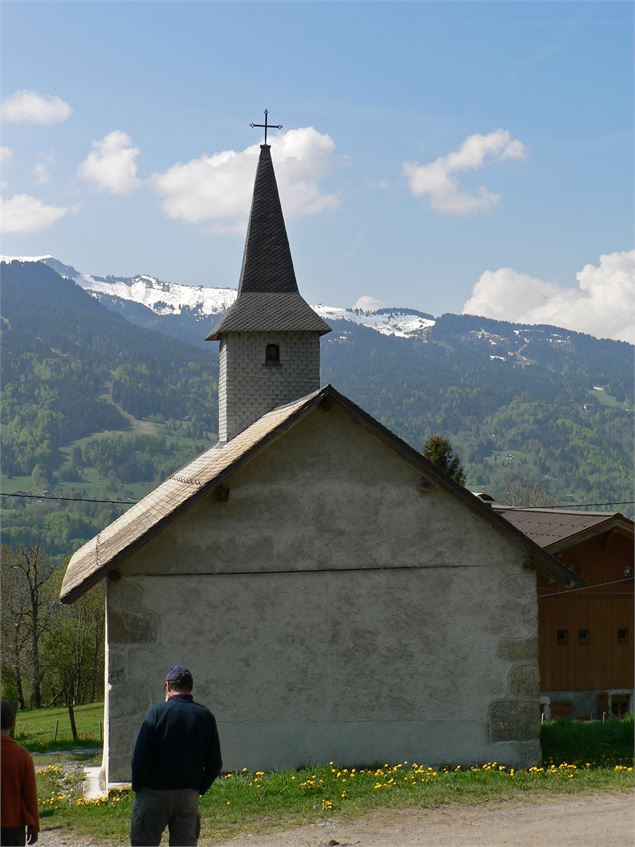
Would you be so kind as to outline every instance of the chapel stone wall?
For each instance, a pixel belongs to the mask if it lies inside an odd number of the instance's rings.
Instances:
[[[196,697],[217,715],[226,769],[271,769],[332,760],[345,766],[410,760],[428,764],[498,761],[520,768],[540,760],[536,582],[523,543],[509,538],[433,483],[422,485],[422,473],[358,421],[334,405],[328,410],[316,409],[226,482],[229,499],[205,497],[181,514],[122,565],[119,579],[109,581],[109,781],[129,780],[130,754],[144,711],[160,697],[164,672],[175,663],[186,663],[194,672]]]

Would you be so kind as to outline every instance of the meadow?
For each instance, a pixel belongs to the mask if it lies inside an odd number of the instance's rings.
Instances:
[[[74,711],[79,738],[79,744],[73,742],[67,707],[22,711],[18,712],[14,734],[16,740],[32,752],[41,752],[67,750],[79,747],[84,748],[101,748],[103,728],[103,702],[96,702],[91,704],[75,706]]]
[[[517,771],[495,762],[472,767],[436,768],[417,763],[404,762],[373,768],[341,768],[332,763],[300,770],[268,773],[244,771],[224,774],[201,801],[201,837],[204,844],[245,832],[263,832],[322,820],[334,815],[349,819],[381,806],[396,808],[414,807],[431,808],[450,803],[474,804],[509,800],[530,794],[547,796],[598,791],[627,791],[633,788],[633,766],[594,767],[590,764],[581,768],[569,763]],[[94,842],[127,843],[132,797],[129,792],[112,790],[107,797],[93,800],[82,799],[78,773],[67,774],[60,765],[49,765],[39,769],[38,778],[43,829],[58,828],[91,837]]]

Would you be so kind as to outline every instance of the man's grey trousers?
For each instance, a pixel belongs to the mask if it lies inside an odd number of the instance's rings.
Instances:
[[[131,843],[134,847],[157,847],[160,843],[162,834],[168,826],[170,847],[195,847],[200,831],[199,802],[199,792],[191,789],[157,789],[143,788],[136,795],[133,803],[130,835]]]

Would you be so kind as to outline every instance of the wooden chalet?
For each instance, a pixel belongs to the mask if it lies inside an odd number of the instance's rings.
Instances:
[[[539,620],[539,651],[541,704],[546,717],[568,716],[580,719],[601,719],[620,716],[633,711],[634,661],[634,611],[633,590],[634,552],[633,547],[634,523],[620,513],[578,512],[555,509],[520,509],[494,505],[494,510],[586,581],[587,588],[566,589],[538,574]]]

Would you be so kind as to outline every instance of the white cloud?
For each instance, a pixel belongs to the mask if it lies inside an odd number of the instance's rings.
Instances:
[[[72,110],[68,103],[56,96],[50,95],[44,95],[32,90],[21,90],[6,98],[3,102],[1,108],[2,119],[7,122],[20,123],[51,124],[63,122],[70,117]]]
[[[79,165],[78,174],[81,178],[115,194],[125,194],[136,188],[141,184],[137,176],[137,165],[136,160],[140,152],[139,148],[134,147],[128,134],[120,130],[115,130],[106,135],[102,140],[93,141],[91,151],[83,162]]]
[[[70,210],[66,207],[46,205],[37,198],[24,194],[17,194],[8,199],[0,198],[0,232],[7,234],[15,234],[35,231],[48,228],[60,219]]]
[[[0,146],[0,164],[8,163],[12,159],[13,155],[13,149],[7,146]]]
[[[596,336],[635,342],[635,250],[600,255],[599,265],[586,264],[577,274],[578,288],[567,288],[506,268],[484,272],[474,287],[471,298],[464,304],[463,313],[480,315],[520,323],[543,323],[561,326]]]
[[[241,231],[248,215],[259,148],[257,144],[240,151],[225,151],[173,165],[164,172],[154,174],[152,180],[155,190],[163,197],[162,208],[169,217],[195,223],[210,221],[214,232]],[[286,216],[293,217],[312,214],[338,205],[337,195],[321,193],[319,179],[333,165],[335,144],[329,136],[308,127],[291,130],[276,136],[273,156],[278,186]]]
[[[382,301],[369,295],[364,295],[359,297],[352,307],[354,309],[359,309],[368,312],[374,312],[385,307],[386,304]]]
[[[43,161],[37,162],[32,171],[34,179],[37,184],[46,184],[50,182],[50,175],[47,163]]]
[[[415,196],[426,196],[432,208],[444,213],[465,215],[489,212],[500,200],[500,195],[489,192],[485,187],[481,187],[476,195],[462,191],[452,175],[459,172],[469,170],[478,170],[492,160],[521,159],[526,156],[526,148],[520,141],[513,139],[508,131],[500,129],[486,135],[480,134],[473,134],[466,139],[458,150],[424,165],[413,162],[404,162],[402,169],[407,179],[411,193]]]
[[[32,174],[35,182],[38,184],[47,184],[51,181],[50,168],[53,161],[53,153],[51,152],[39,154],[38,159],[32,170]]]

